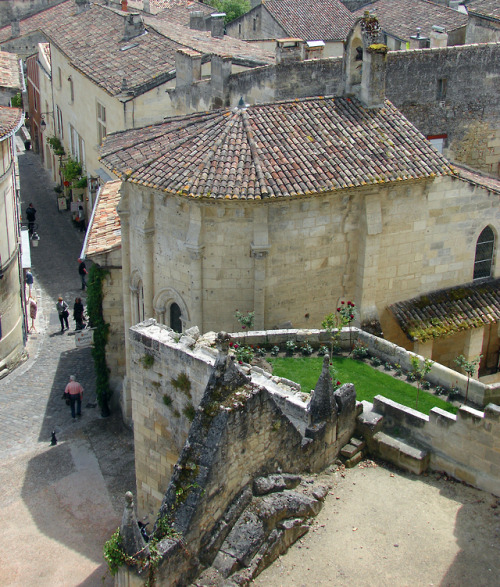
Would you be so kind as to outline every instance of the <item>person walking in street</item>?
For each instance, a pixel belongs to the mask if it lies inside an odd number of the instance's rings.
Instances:
[[[69,324],[68,322],[69,312],[67,303],[64,301],[62,297],[58,297],[58,302],[56,303],[56,307],[61,325],[61,333],[64,333],[65,327],[69,330]]]
[[[25,275],[25,282],[29,289],[29,298],[32,297],[32,288],[34,281],[34,279],[30,269],[27,269]]]
[[[81,417],[81,407],[83,396],[83,387],[76,381],[76,377],[71,374],[69,383],[66,386],[64,393],[66,397],[69,397],[71,410],[71,415],[74,420],[76,416]]]
[[[76,324],[76,330],[82,330],[84,327],[84,307],[81,298],[77,297],[75,299],[73,316]]]
[[[29,330],[30,333],[37,333],[36,328],[34,322],[36,318],[37,314],[37,303],[34,297],[33,298],[30,291],[29,300],[29,313],[31,320],[31,326]]]
[[[26,210],[26,216],[28,223],[28,227],[29,235],[32,236],[34,231],[34,227],[36,216],[36,209],[34,208],[32,203],[29,203],[29,204]]]
[[[85,232],[86,228],[85,227],[85,214],[84,209],[82,205],[79,205],[78,210],[78,215],[80,232]]]
[[[79,265],[78,271],[81,278],[82,288],[84,291],[87,285],[86,278],[88,271],[87,271],[85,263],[83,259],[78,259]]]

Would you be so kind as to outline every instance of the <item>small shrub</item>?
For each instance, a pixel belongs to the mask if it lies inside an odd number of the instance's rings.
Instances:
[[[265,348],[258,346],[255,349],[255,354],[258,356],[262,357],[266,356],[267,352]]]
[[[153,355],[149,354],[145,354],[140,360],[144,368],[147,369],[151,368],[154,363],[155,360]]]
[[[323,356],[327,354],[328,354],[329,350],[327,346],[325,345],[321,345],[323,346],[320,346],[317,352],[318,356]]]
[[[426,380],[424,380],[421,385],[422,389],[425,390],[429,390],[431,386],[430,382]]]
[[[389,371],[391,371],[393,367],[391,363],[389,362],[385,362],[384,365],[384,370]]]
[[[459,388],[455,385],[453,385],[450,390],[448,394],[448,401],[452,402],[455,401],[459,400],[461,396]]]
[[[436,395],[441,396],[446,395],[447,390],[446,389],[445,387],[438,385],[437,387],[436,385],[435,391]]]
[[[286,351],[287,355],[291,356],[296,351],[297,347],[297,346],[294,341],[288,340],[290,341],[286,341],[285,346]]]
[[[250,346],[238,346],[236,349],[236,358],[239,364],[246,363],[250,364],[254,357],[254,349]]]
[[[190,394],[191,386],[191,382],[187,374],[182,371],[175,379],[171,377],[171,385],[176,389],[180,391],[189,397],[191,397],[191,392]]]
[[[168,394],[164,394],[163,397],[163,403],[168,407],[170,407],[172,404],[172,399]]]
[[[276,345],[272,347],[271,351],[271,355],[275,357],[279,355],[280,350],[279,346]]]
[[[367,357],[369,353],[367,348],[364,344],[359,341],[355,341],[354,347],[352,351],[352,354],[355,359],[361,360]]]
[[[382,365],[382,361],[379,357],[374,356],[371,360],[371,364],[375,367]]]
[[[190,402],[184,407],[183,412],[184,416],[191,422],[193,421],[196,414],[196,410],[191,402]]]
[[[255,312],[248,312],[247,314],[243,314],[237,310],[236,309],[235,316],[237,320],[240,324],[242,328],[243,329],[247,329],[245,328],[251,329],[253,325],[254,321]]]
[[[407,381],[411,382],[415,382],[417,379],[416,374],[412,372],[408,372],[406,376]]]
[[[300,349],[301,353],[305,356],[309,356],[313,353],[313,349],[311,345],[306,341],[302,346]]]
[[[398,376],[402,376],[403,372],[402,366],[400,364],[396,363],[394,366],[395,371],[395,375]]]
[[[332,346],[332,353],[335,355],[340,355],[342,351],[342,347],[338,341],[333,341]]]

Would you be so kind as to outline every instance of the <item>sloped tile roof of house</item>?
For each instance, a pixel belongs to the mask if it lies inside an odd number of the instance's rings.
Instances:
[[[466,26],[468,19],[467,15],[444,6],[435,4],[426,0],[379,0],[354,12],[354,16],[361,17],[367,9],[376,14],[382,30],[388,34],[401,40],[409,41],[411,36],[417,33],[416,27],[420,27],[422,36],[429,37],[434,25],[445,27],[447,32]]]
[[[17,89],[21,90],[22,88],[20,63],[16,55],[8,52],[0,51],[0,86],[6,88]]]
[[[479,327],[489,324],[500,322],[500,279],[485,282],[468,284],[437,291],[406,301],[396,303],[388,307],[403,331],[410,340],[424,342],[433,338],[449,336],[461,331]]]
[[[353,14],[338,0],[270,0],[263,5],[275,19],[287,32],[290,37],[295,37],[307,40],[345,40],[355,21]]]
[[[18,108],[7,107],[5,106],[0,106],[0,140],[2,140],[5,136],[10,134],[18,129],[21,125],[23,119],[23,115],[22,111]]]
[[[112,181],[106,183],[101,189],[100,193],[93,212],[91,223],[88,229],[88,235],[86,247],[86,255],[88,256],[108,252],[113,249],[121,247],[121,226],[117,208],[120,198],[119,190],[122,183],[121,181]]]
[[[465,3],[469,14],[477,15],[491,18],[495,20],[500,20],[500,2],[497,0],[469,0]]]
[[[169,14],[169,20],[187,26],[189,23],[189,14],[193,11],[202,11],[207,14],[210,14],[217,11],[212,7],[195,0],[149,0],[149,13],[155,15],[163,12]],[[144,6],[143,0],[128,0],[128,10],[138,10],[142,11]]]
[[[365,185],[424,178],[454,173],[449,163],[388,100],[382,108],[364,109],[356,99],[319,97],[251,106],[245,109],[221,110],[172,118],[163,123],[108,135],[101,150],[101,161],[120,177],[139,184],[185,196],[211,198],[250,199],[307,195]]]
[[[267,51],[256,45],[225,35],[221,38],[212,37],[211,32],[194,30],[187,27],[172,22],[168,19],[162,20],[160,15],[154,19],[145,17],[145,21],[149,28],[153,28],[159,32],[165,37],[201,53],[203,55],[209,55],[232,56],[234,64],[242,61],[246,63],[252,62],[256,65],[263,65],[275,62],[275,50]]]

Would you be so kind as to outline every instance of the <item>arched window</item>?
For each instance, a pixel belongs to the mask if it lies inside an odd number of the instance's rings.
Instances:
[[[474,267],[474,279],[486,278],[491,276],[495,243],[495,237],[492,229],[488,226],[482,231],[477,240]]]
[[[176,332],[181,333],[182,331],[181,309],[177,303],[172,303],[170,307],[170,327]]]

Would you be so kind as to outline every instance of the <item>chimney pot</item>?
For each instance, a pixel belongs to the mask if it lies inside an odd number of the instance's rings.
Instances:
[[[121,9],[123,12],[127,12],[128,8],[128,4],[127,0],[121,0]]]

